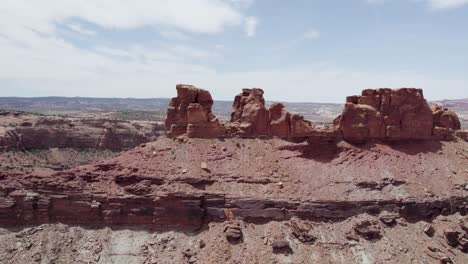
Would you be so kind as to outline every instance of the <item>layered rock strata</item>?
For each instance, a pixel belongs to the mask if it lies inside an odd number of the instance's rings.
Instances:
[[[347,97],[345,107],[341,115],[338,119],[339,128],[345,140],[361,142],[370,139],[399,140],[446,139],[451,132],[460,129],[460,123],[456,114],[452,111],[436,106],[430,107],[424,98],[422,89],[411,88],[391,89],[384,88],[380,89],[364,89],[361,96],[351,96]]]
[[[317,126],[304,119],[302,115],[290,113],[281,103],[274,103],[267,109],[263,95],[264,91],[259,88],[245,89],[234,98],[231,120],[224,128],[211,112],[213,102],[208,92],[191,86],[177,85],[178,97],[172,99],[168,109],[166,124],[169,136],[177,136],[187,133],[188,137],[209,138],[226,137],[263,138],[276,137],[286,139],[307,139],[311,142],[336,141],[342,139],[352,142],[364,142],[368,140],[424,140],[435,139],[442,140],[451,139],[455,130],[460,130],[460,121],[454,112],[436,105],[430,107],[424,98],[422,90],[414,88],[390,89],[365,89],[360,96],[351,96],[347,97],[344,109],[341,115],[336,118],[331,126]],[[198,102],[198,93],[207,100]]]
[[[468,212],[468,206],[464,197],[453,197],[445,199],[432,199],[413,201],[383,200],[379,201],[338,201],[296,202],[280,200],[239,198],[230,198],[222,195],[210,194],[204,195],[176,193],[155,198],[150,196],[140,195],[123,197],[94,194],[82,194],[71,192],[58,192],[41,190],[37,192],[24,190],[11,192],[6,196],[0,196],[0,226],[21,226],[36,225],[48,223],[60,223],[74,225],[97,226],[126,226],[141,227],[164,231],[170,230],[195,231],[201,228],[205,223],[229,220],[226,215],[226,210],[232,213],[235,217],[239,217],[249,222],[280,221],[288,220],[294,217],[302,219],[335,221],[362,214],[377,214],[381,212],[393,212],[402,217],[412,219],[427,219],[441,214],[448,215],[459,213],[465,216]]]
[[[83,149],[90,148],[119,150],[132,148],[140,144],[154,140],[164,133],[164,127],[160,124],[156,122],[138,121],[128,121],[97,119],[84,119],[44,116],[30,115],[13,112],[5,112],[0,117],[0,149],[37,149],[60,148],[68,148]]]
[[[339,122],[339,126],[344,138],[348,140],[361,141],[368,139],[430,139],[433,133],[434,124],[432,111],[424,98],[421,89],[404,88],[395,90],[387,89],[368,89],[363,91],[361,96],[353,96],[347,97],[345,107]]]

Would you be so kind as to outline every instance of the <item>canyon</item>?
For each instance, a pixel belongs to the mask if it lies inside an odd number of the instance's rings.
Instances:
[[[105,159],[63,170],[0,171],[0,234],[2,238],[0,256],[7,263],[58,263],[69,262],[106,263],[292,263],[439,263],[463,263],[468,261],[468,169],[468,152],[467,131],[462,129],[456,113],[439,105],[429,105],[424,98],[422,89],[365,89],[361,95],[347,97],[342,113],[329,125],[317,124],[287,110],[284,104],[276,103],[266,107],[263,90],[258,88],[244,89],[235,97],[230,121],[222,123],[213,112],[213,99],[208,91],[189,85],[177,85],[177,95],[169,103],[165,122],[166,136],[152,123],[141,124],[119,121],[98,123],[78,120],[52,122],[30,117],[20,120],[11,112],[0,117],[11,129],[4,133],[0,142],[5,149],[18,148],[84,147],[125,150]],[[63,243],[50,237],[60,232]]]

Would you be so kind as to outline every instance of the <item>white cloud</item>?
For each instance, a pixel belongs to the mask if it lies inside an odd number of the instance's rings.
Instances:
[[[468,0],[407,0],[410,2],[420,2],[425,3],[428,7],[429,9],[434,10],[443,10],[454,9],[462,7],[468,4]],[[390,0],[366,0],[367,3],[372,4],[381,4],[392,1]]]
[[[95,0],[84,3],[79,0],[44,0],[40,1],[18,0],[3,0],[0,9],[0,23],[6,27],[12,24],[28,26],[50,33],[54,27],[54,23],[60,23],[70,18],[81,19],[105,28],[120,29],[127,29],[148,26],[162,25],[190,32],[205,33],[214,33],[221,32],[224,27],[242,24],[244,16],[237,5],[230,0],[135,0],[131,1],[117,0]]]
[[[232,4],[240,8],[249,8],[254,2],[254,0],[231,0],[229,1],[233,3]]]
[[[426,0],[428,3],[430,8],[434,10],[451,9],[453,9],[461,7],[467,4],[468,4],[468,0]]]
[[[245,18],[245,32],[248,37],[252,37],[255,35],[257,27],[259,23],[259,21],[257,17],[250,16]]]
[[[95,36],[96,34],[96,32],[92,30],[87,29],[82,26],[79,24],[68,24],[67,27],[71,30],[77,33],[90,36]]]
[[[94,93],[99,90],[112,96],[113,87],[133,87],[140,84],[147,91],[156,85],[167,86],[165,79],[175,83],[180,76],[189,76],[209,73],[215,71],[207,66],[210,60],[220,55],[217,49],[206,50],[178,43],[160,43],[156,46],[146,43],[148,47],[128,44],[112,46],[110,41],[88,43],[85,47],[78,46],[62,37],[63,30],[91,36],[104,29],[112,30],[116,33],[124,32],[141,27],[155,27],[163,37],[173,40],[188,40],[190,33],[216,34],[231,26],[243,26],[245,16],[243,12],[253,2],[245,0],[140,0],[127,1],[121,0],[95,0],[84,3],[80,0],[45,0],[39,1],[17,0],[3,0],[0,9],[0,81],[19,84],[29,84],[29,89],[43,91],[44,95],[51,94],[48,87],[57,87],[54,93],[74,95],[66,87],[78,88],[79,94]],[[0,88],[0,95],[17,91],[10,88]],[[82,25],[93,25],[92,30]],[[63,85],[63,90],[58,89],[59,85]],[[135,81],[132,85],[129,80]]]
[[[314,29],[310,29],[306,31],[305,31],[302,36],[303,39],[313,40],[314,39],[318,39],[320,36],[320,32],[318,30]]]
[[[186,34],[176,30],[160,30],[159,33],[162,37],[167,38],[165,39],[179,40],[183,41],[190,40],[191,38],[190,36]]]

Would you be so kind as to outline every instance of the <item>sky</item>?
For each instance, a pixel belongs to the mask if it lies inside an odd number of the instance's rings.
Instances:
[[[468,98],[468,0],[174,0],[2,0],[0,6],[0,96],[19,96],[23,97],[54,96],[165,98],[176,96],[176,83],[190,84],[209,90],[216,100],[232,100],[244,87],[261,87],[267,100],[298,102],[321,102],[342,103],[348,95],[359,94],[362,89],[386,87],[423,87],[426,98],[430,100]]]

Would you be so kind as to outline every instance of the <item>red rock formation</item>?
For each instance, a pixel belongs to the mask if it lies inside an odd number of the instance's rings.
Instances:
[[[251,89],[243,89],[242,93],[236,96],[233,105],[233,112],[231,115],[231,122],[229,125],[229,132],[233,135],[247,137],[270,136],[270,131],[269,127],[270,119],[269,111],[265,107],[265,101],[263,97],[264,91],[258,88]]]
[[[264,91],[258,88],[248,89],[243,89],[242,93],[236,96],[233,103],[233,111],[231,115],[231,122],[227,124],[227,131],[211,112],[213,100],[207,91],[187,85],[177,85],[178,97],[172,99],[168,109],[166,124],[169,136],[178,136],[186,133],[188,137],[207,138],[213,138],[225,136],[258,137],[274,137],[303,140],[308,139],[309,142],[336,141],[342,139],[353,142],[363,142],[374,139],[385,140],[396,140],[449,139],[452,131],[460,129],[460,123],[456,114],[452,111],[435,106],[431,109],[424,98],[422,90],[414,88],[390,89],[386,88],[363,90],[360,96],[347,96],[345,107],[341,115],[334,120],[332,126],[315,126],[301,115],[289,113],[282,103],[274,103],[267,110],[263,96]]]
[[[298,114],[292,114],[290,118],[290,137],[308,137],[312,135],[314,133],[314,129],[311,121],[305,120],[303,116]]]
[[[361,96],[352,96],[348,97],[342,114],[339,121],[339,127],[345,139],[351,141],[363,141],[367,139],[387,139],[394,140],[417,139],[430,139],[433,134],[434,120],[432,112],[423,96],[422,90],[413,88],[403,88],[401,89],[368,89],[363,91]]]
[[[455,112],[446,108],[442,108],[440,105],[434,104],[431,107],[432,112],[433,110],[434,124],[435,126],[454,130],[458,130],[461,129],[461,125],[458,117]]]
[[[312,122],[304,120],[303,116],[296,114],[290,114],[282,103],[275,103],[270,106],[268,110],[265,107],[265,101],[263,97],[264,91],[258,88],[252,89],[243,89],[242,93],[236,96],[233,105],[233,112],[231,115],[231,122],[229,126],[230,135],[246,137],[257,137],[262,136],[267,137],[272,136],[282,138],[307,137],[313,132]]]
[[[223,137],[225,134],[225,128],[212,112],[213,99],[208,91],[189,85],[184,85],[180,84],[176,86],[177,92],[177,97],[172,98],[168,107],[165,123],[168,136],[173,137],[185,134],[189,137],[204,138],[214,138]]]
[[[283,104],[279,103],[274,103],[269,107],[270,121],[270,127],[271,135],[274,136],[281,138],[288,138],[290,134],[290,119],[291,115],[287,110]]]

